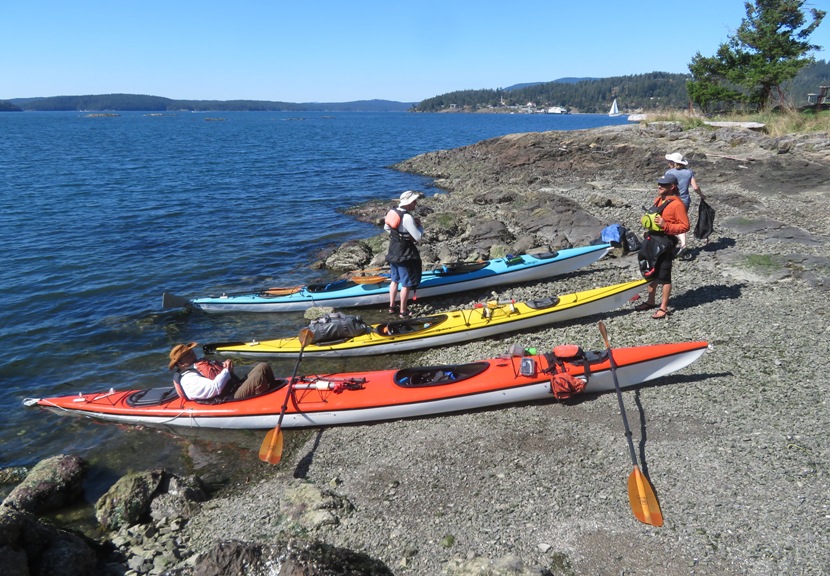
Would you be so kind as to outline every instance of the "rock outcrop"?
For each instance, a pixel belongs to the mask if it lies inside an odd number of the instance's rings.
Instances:
[[[60,455],[42,461],[36,464],[0,505],[0,565],[4,576],[54,575],[69,576],[93,576],[104,573],[103,548],[96,543],[75,533],[57,528],[38,519],[37,514],[52,511],[77,502],[83,494],[83,485],[88,465],[82,458],[69,455]]]

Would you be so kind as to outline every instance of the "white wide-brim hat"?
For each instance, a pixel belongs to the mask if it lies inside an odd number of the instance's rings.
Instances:
[[[688,163],[682,155],[682,154],[678,152],[673,152],[675,153],[667,154],[665,157],[668,161],[684,165],[688,165]]]
[[[402,193],[399,200],[399,206],[407,206],[418,200],[421,196],[420,192],[410,190]]]

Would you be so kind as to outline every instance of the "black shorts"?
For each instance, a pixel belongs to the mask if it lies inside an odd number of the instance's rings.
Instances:
[[[652,279],[652,281],[656,281],[663,284],[672,284],[672,266],[674,258],[674,254],[673,250],[668,250],[659,258],[655,266],[656,274]]]

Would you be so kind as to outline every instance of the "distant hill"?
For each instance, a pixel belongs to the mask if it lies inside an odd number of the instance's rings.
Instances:
[[[382,100],[366,100],[338,103],[297,103],[251,100],[177,100],[156,96],[129,94],[107,94],[105,95],[61,96],[29,98],[18,98],[0,102],[0,109],[31,111],[132,111],[158,112],[179,111],[321,111],[398,112],[410,110],[416,103],[411,103]]]
[[[0,100],[0,112],[18,111],[22,111],[21,109],[10,102],[6,101]]]
[[[414,110],[420,112],[461,111],[511,111],[519,109],[526,111],[539,111],[556,106],[583,113],[607,113],[613,100],[617,99],[620,110],[625,113],[665,110],[686,110],[690,104],[686,88],[691,75],[660,72],[653,72],[645,74],[604,78],[562,78],[551,82],[518,84],[502,89],[463,90],[444,94],[423,100],[415,106]],[[800,71],[794,80],[782,86],[788,95],[794,107],[806,105],[808,94],[817,92],[820,85],[830,85],[830,64],[821,59]]]
[[[0,111],[143,111],[150,112],[187,111],[311,111],[400,112],[404,111],[435,112],[447,111],[510,110],[533,104],[537,111],[556,106],[577,112],[606,113],[615,97],[623,113],[689,108],[689,101],[685,86],[691,75],[654,72],[646,74],[605,78],[586,78],[567,77],[548,82],[532,82],[516,84],[502,89],[461,90],[429,98],[417,103],[382,100],[366,100],[338,103],[298,103],[252,100],[177,100],[151,95],[120,94],[18,98],[0,102]],[[817,92],[820,86],[830,85],[830,63],[819,60],[800,71],[796,78],[783,86],[796,108],[807,104],[808,94]]]
[[[514,91],[546,84],[549,83],[560,83],[571,84],[587,80],[597,80],[597,78],[586,77],[582,78],[567,77],[547,82],[534,82],[517,84],[504,88],[505,91]]]
[[[654,72],[640,75],[606,78],[569,78],[550,82],[516,85],[510,89],[468,90],[453,92],[424,100],[416,105],[415,110],[421,112],[460,111],[529,109],[529,103],[538,110],[556,106],[583,113],[607,113],[614,98],[618,99],[620,108],[625,111],[644,110],[662,108],[683,108],[689,104],[685,86],[690,75]]]

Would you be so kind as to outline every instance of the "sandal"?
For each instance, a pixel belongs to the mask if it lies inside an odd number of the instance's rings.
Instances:
[[[398,313],[398,311],[393,307],[389,307],[388,309],[388,313],[391,315],[397,315]]]
[[[636,311],[646,311],[651,309],[658,308],[658,307],[656,303],[651,303],[645,302],[635,306],[634,309]]]
[[[398,316],[399,318],[404,319],[410,318],[414,316],[413,312],[408,310],[409,311],[401,312]]]
[[[661,308],[655,312],[652,316],[653,319],[662,319],[666,318],[669,314],[670,313],[666,310]]]

